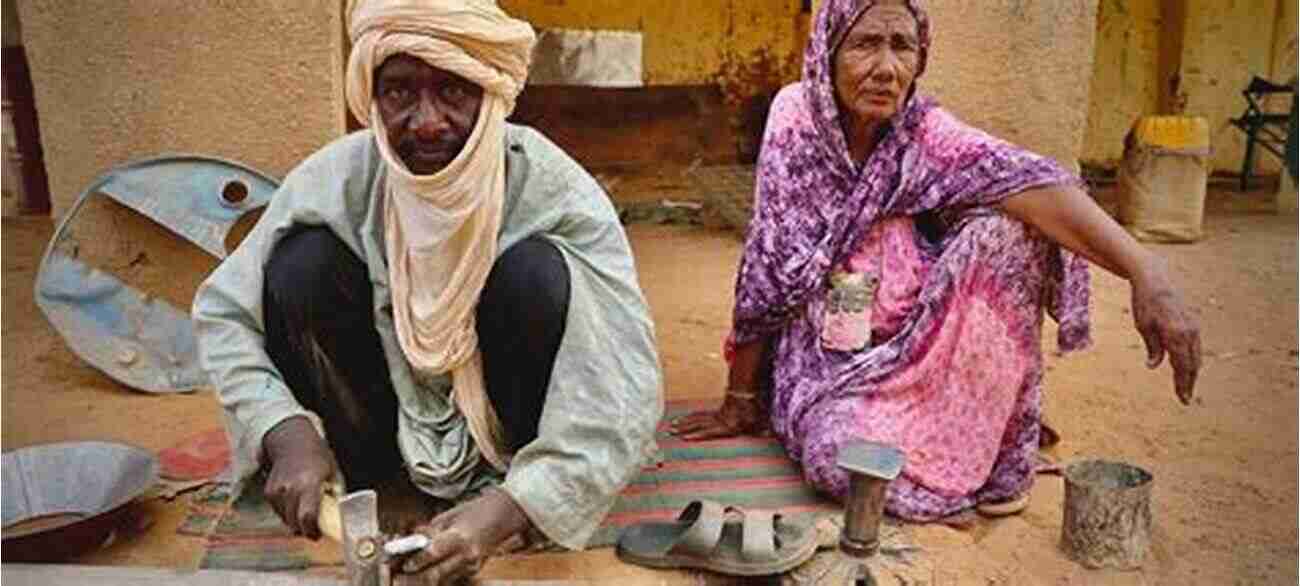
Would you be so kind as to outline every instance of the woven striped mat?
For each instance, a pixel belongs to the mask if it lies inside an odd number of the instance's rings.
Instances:
[[[811,522],[815,517],[840,515],[842,508],[804,485],[797,467],[786,456],[775,438],[746,437],[712,441],[686,442],[670,436],[665,429],[671,419],[695,410],[717,407],[717,400],[669,402],[665,419],[659,430],[660,458],[656,464],[645,469],[620,495],[610,513],[590,541],[589,547],[612,546],[623,529],[638,522],[674,519],[690,501],[702,498],[751,509],[776,511],[795,519]],[[207,542],[201,568],[222,569],[281,570],[342,563],[335,552],[337,546],[324,546],[290,535],[257,489],[248,490],[232,501],[229,487],[223,485],[194,499],[190,514],[180,530],[184,534],[206,536]]]

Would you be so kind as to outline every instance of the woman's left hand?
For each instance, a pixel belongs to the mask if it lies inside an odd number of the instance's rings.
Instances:
[[[1132,307],[1135,324],[1147,347],[1149,369],[1158,367],[1167,352],[1174,372],[1174,384],[1179,400],[1185,404],[1191,403],[1201,362],[1201,345],[1198,325],[1170,281],[1162,261],[1144,249],[1087,194],[1077,186],[1058,185],[1026,190],[1003,201],[1001,205],[1006,212],[1038,229],[1054,242],[1121,276],[1129,279],[1132,287]]]
[[[435,517],[428,524],[415,528],[430,538],[430,543],[426,548],[404,559],[394,570],[394,582],[397,586],[420,584],[426,585],[457,584],[477,574],[489,558],[512,539],[523,535],[530,525],[530,521],[511,496],[502,489],[490,488],[477,498],[461,504]]]
[[[1159,366],[1167,352],[1173,369],[1175,390],[1180,401],[1184,404],[1189,404],[1193,398],[1196,380],[1201,366],[1201,343],[1198,324],[1169,280],[1163,267],[1156,261],[1132,280],[1132,307],[1135,324],[1145,343],[1148,352],[1147,367],[1153,369]]]
[[[757,397],[747,399],[728,394],[718,411],[702,411],[689,414],[671,423],[670,432],[687,441],[720,439],[749,434],[762,435],[765,430],[765,417],[761,403]]]

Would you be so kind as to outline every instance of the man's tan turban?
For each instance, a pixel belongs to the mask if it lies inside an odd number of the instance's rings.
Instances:
[[[468,421],[470,432],[484,457],[501,471],[507,463],[501,426],[486,397],[475,327],[475,308],[495,257],[505,189],[504,143],[505,121],[526,81],[534,34],[529,24],[506,15],[492,0],[361,0],[352,11],[350,31],[353,47],[348,65],[346,94],[349,107],[359,121],[372,127],[386,165],[385,235],[395,325],[402,350],[414,369],[423,374],[452,373],[452,399]],[[484,93],[477,121],[463,150],[445,168],[432,175],[413,176],[390,146],[374,100],[374,74],[387,58],[405,53],[482,86]],[[428,470],[434,476],[457,471]]]

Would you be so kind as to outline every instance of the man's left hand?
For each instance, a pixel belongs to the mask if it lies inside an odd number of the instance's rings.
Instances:
[[[461,583],[478,573],[489,558],[513,537],[521,537],[531,525],[529,519],[508,493],[498,488],[490,488],[477,498],[457,506],[433,518],[430,522],[414,529],[430,538],[430,544],[424,549],[401,561],[393,570],[394,582],[397,586],[414,585],[440,585]]]

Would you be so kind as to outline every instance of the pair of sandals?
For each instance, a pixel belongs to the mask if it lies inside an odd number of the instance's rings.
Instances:
[[[618,557],[625,562],[656,568],[680,568],[699,569],[737,576],[757,576],[783,573],[800,566],[814,555],[818,547],[817,531],[813,527],[786,523],[781,515],[766,511],[749,511],[708,500],[694,500],[686,507],[675,521],[642,523],[627,528],[619,538],[616,551]],[[1021,513],[1029,504],[1029,492],[1001,503],[987,503],[977,506],[977,511],[985,517],[1000,517]]]
[[[766,511],[751,511],[706,500],[694,500],[686,507],[675,521],[642,523],[627,528],[619,538],[616,551],[618,557],[625,562],[656,568],[680,568],[699,569],[737,576],[757,576],[783,573],[801,565],[814,555],[818,546],[817,532],[813,527],[787,523],[781,515]]]

